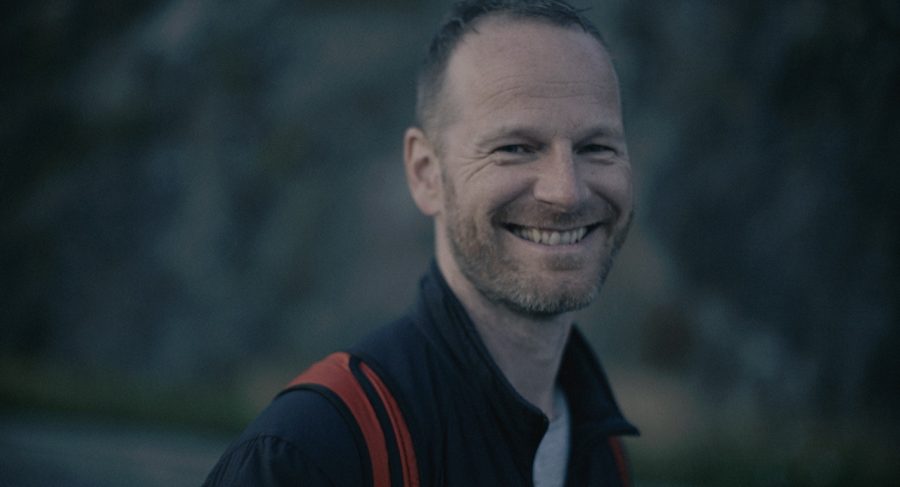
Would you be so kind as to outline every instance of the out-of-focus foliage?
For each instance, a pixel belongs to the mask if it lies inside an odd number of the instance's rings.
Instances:
[[[193,397],[196,411],[220,409],[214,423],[252,412],[300,368],[403,311],[431,254],[430,222],[418,215],[406,191],[400,160],[402,131],[412,118],[415,68],[447,1],[329,2],[171,0],[127,2],[53,1],[4,3],[1,22],[0,127],[0,403],[8,408],[48,407],[124,415],[204,422],[177,410],[175,396]],[[581,4],[604,31],[620,70],[631,152],[639,187],[639,220],[598,305],[578,318],[609,367],[623,407],[645,432],[634,444],[639,480],[673,479],[689,485],[841,485],[878,482],[896,473],[892,444],[898,428],[900,261],[900,201],[894,188],[900,183],[900,7],[889,1],[613,0]],[[158,406],[127,383],[162,392]],[[61,384],[84,381],[83,389]]]

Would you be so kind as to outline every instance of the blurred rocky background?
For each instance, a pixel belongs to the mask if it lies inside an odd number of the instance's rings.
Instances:
[[[405,309],[431,256],[430,223],[415,210],[403,181],[400,140],[413,112],[414,72],[448,1],[107,1],[5,2],[2,11],[0,95],[0,485],[197,485],[233,435],[297,372],[329,351],[340,349]],[[610,0],[579,3],[604,31],[620,69],[631,152],[639,183],[639,219],[599,303],[578,318],[607,367],[625,412],[644,432],[630,443],[638,486],[732,485],[789,486],[887,485],[900,479],[900,231],[900,4],[892,0],[836,1]]]

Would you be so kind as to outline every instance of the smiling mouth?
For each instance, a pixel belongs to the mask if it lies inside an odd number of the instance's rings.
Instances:
[[[543,245],[554,246],[575,244],[579,242],[588,234],[601,225],[597,223],[564,231],[521,226],[512,224],[506,225],[507,229],[516,236],[525,240]]]

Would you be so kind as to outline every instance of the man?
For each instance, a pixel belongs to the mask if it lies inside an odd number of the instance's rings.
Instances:
[[[379,428],[360,420],[343,386],[294,388],[278,397],[221,459],[207,481],[211,485],[372,485],[380,475],[397,485],[501,486],[522,485],[620,485],[629,483],[616,436],[638,433],[620,414],[602,370],[573,324],[571,312],[593,302],[630,225],[633,202],[631,172],[624,136],[617,80],[608,52],[595,29],[570,6],[557,0],[467,2],[459,3],[432,43],[418,86],[417,126],[407,130],[404,141],[405,169],[411,193],[419,209],[435,221],[436,262],[421,282],[419,300],[409,314],[360,343],[338,367],[352,368],[373,397],[384,399],[378,417],[400,417],[399,422],[382,421]],[[312,368],[312,377],[331,366],[325,362]],[[377,445],[401,452],[402,463]],[[371,440],[373,428],[378,430],[380,444]]]

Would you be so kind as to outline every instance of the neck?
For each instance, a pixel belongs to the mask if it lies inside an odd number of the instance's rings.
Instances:
[[[515,312],[503,305],[490,301],[463,276],[451,259],[439,259],[438,263],[447,282],[468,313],[493,360],[516,391],[525,399],[538,408],[550,419],[555,418],[554,403],[554,389],[565,346],[571,329],[572,318],[570,313],[539,317]]]

